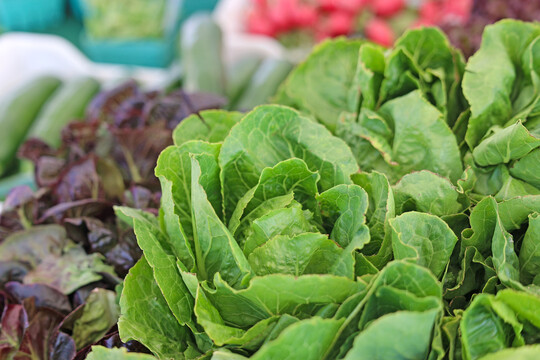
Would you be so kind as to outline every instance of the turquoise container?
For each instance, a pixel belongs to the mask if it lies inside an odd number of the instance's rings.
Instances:
[[[220,0],[183,0],[182,11],[182,21],[186,19],[193,14],[200,11],[212,11]]]
[[[139,40],[129,41],[107,40],[93,40],[84,33],[81,36],[81,46],[85,53],[91,60],[96,62],[140,66],[163,68],[169,66],[176,54],[176,35],[171,36],[167,39],[159,40]]]
[[[66,5],[65,0],[0,0],[0,27],[8,31],[42,31],[60,24],[65,20]]]
[[[82,0],[69,0],[69,7],[70,5],[71,12],[76,19],[78,20],[82,20],[83,16],[83,7]]]
[[[181,8],[182,0],[168,0],[168,9],[164,23],[166,29],[164,38],[160,39],[132,39],[128,40],[118,39],[97,39],[93,38],[83,31],[81,34],[81,47],[88,57],[95,62],[128,65],[163,68],[169,66],[177,54],[177,38],[180,21]],[[83,10],[85,14],[88,14],[87,4],[83,3]]]

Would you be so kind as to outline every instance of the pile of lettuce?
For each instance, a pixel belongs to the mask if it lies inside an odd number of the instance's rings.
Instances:
[[[143,256],[126,277],[120,301],[119,334],[123,341],[135,340],[146,346],[158,359],[471,359],[540,358],[540,25],[506,20],[485,29],[482,48],[466,63],[439,30],[428,28],[408,31],[390,51],[362,41],[340,39],[323,43],[289,76],[275,100],[282,105],[263,105],[244,115],[232,112],[208,111],[185,119],[173,133],[174,145],[161,152],[155,171],[163,191],[158,215],[126,207],[115,207],[117,215],[133,225]]]

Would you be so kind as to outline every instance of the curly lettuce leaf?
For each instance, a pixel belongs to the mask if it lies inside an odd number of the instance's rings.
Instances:
[[[395,259],[408,259],[431,270],[437,278],[440,278],[446,268],[458,239],[453,232],[445,222],[436,216],[424,213],[414,212],[407,212],[389,221],[392,229],[392,246]]]
[[[392,159],[399,165],[393,169],[391,178],[394,182],[412,171],[429,170],[448,178],[454,182],[459,179],[463,171],[459,149],[455,137],[438,110],[425,99],[419,91],[413,91],[407,95],[397,98],[386,103],[379,110],[380,114],[393,124],[394,134],[392,145]]]
[[[305,117],[293,109],[279,106],[260,106],[248,114],[239,125],[234,127],[222,146],[219,157],[220,175],[224,200],[225,221],[229,220],[240,198],[258,183],[260,175],[264,168],[271,167],[284,160],[297,157],[305,161],[311,171],[318,171],[320,178],[318,185],[320,191],[324,191],[336,185],[350,182],[349,177],[358,170],[358,166],[350,150],[343,141],[332,136],[328,130]]]

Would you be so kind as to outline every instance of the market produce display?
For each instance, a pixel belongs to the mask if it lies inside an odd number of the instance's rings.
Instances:
[[[439,30],[427,28],[407,32],[390,52],[370,43],[341,39],[323,43],[290,76],[275,100],[289,105],[263,105],[244,115],[226,112],[203,113],[204,123],[195,115],[182,122],[173,133],[174,145],[161,152],[155,171],[161,182],[162,195],[159,216],[125,206],[114,210],[131,222],[144,255],[126,276],[120,301],[119,336],[124,340],[138,340],[158,358],[267,359],[441,359],[445,358],[484,359],[539,357],[540,326],[539,237],[540,188],[538,183],[539,113],[537,49],[540,25],[506,20],[485,29],[483,45],[467,64]]]
[[[51,76],[39,78],[14,94],[0,109],[0,133],[10,134],[0,145],[0,176],[16,174],[0,187],[10,187],[24,176],[34,178],[37,190],[22,185],[12,189],[0,208],[0,359],[91,360],[209,359],[213,360],[272,359],[459,359],[540,359],[540,24],[506,20],[486,27],[480,45],[465,44],[466,56],[451,44],[459,41],[451,27],[477,21],[484,5],[493,21],[497,2],[428,0],[424,1],[256,0],[247,24],[252,32],[276,37],[286,45],[321,43],[294,70],[288,61],[248,57],[227,66],[222,59],[223,34],[210,15],[195,15],[186,21],[180,37],[182,75],[163,90],[147,91],[132,80],[96,95],[101,85],[89,77],[67,82]],[[118,8],[115,16],[164,18],[164,2],[138,2],[126,12]],[[151,38],[162,36],[154,22],[129,30]],[[110,27],[95,30],[119,33],[113,20]],[[450,40],[441,29],[419,25],[440,25],[451,34]],[[103,22],[112,12],[96,12]],[[92,0],[98,9],[110,3]]]
[[[119,204],[158,214],[160,192],[158,179],[152,174],[159,153],[172,142],[172,129],[184,118],[201,110],[222,107],[225,103],[223,98],[201,93],[188,94],[179,89],[169,93],[143,91],[132,81],[97,96],[86,110],[86,121],[70,123],[62,132],[62,145],[55,150],[43,141],[33,138],[23,145],[20,154],[35,163],[35,179],[40,188],[34,193],[27,187],[16,187],[6,199],[0,219],[0,359],[83,359],[89,350],[87,346],[96,342],[107,347],[120,346],[139,351],[146,351],[143,346],[133,342],[121,343],[115,328],[119,312],[117,297],[121,288],[121,280],[141,255],[131,226],[115,216],[113,205]],[[73,99],[70,106],[79,106]],[[59,113],[55,118],[63,120]]]

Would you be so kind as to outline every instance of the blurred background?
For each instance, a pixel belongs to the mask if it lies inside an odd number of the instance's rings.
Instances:
[[[205,98],[204,107],[224,107],[231,110],[246,110],[269,100],[294,65],[302,61],[316,44],[329,38],[344,36],[366,39],[388,48],[407,29],[422,26],[437,26],[444,30],[452,43],[468,57],[479,47],[483,27],[505,17],[531,21],[540,19],[540,0],[517,1],[497,0],[0,0],[0,103],[6,104],[1,125],[1,136],[14,138],[0,155],[0,200],[15,185],[27,183],[34,186],[32,167],[16,158],[22,144],[31,137],[48,140],[51,147],[61,146],[61,131],[70,121],[87,117],[87,107],[96,94],[105,92],[132,79],[143,92],[158,90],[165,94],[179,90],[194,93],[210,94],[218,98]],[[121,91],[109,95],[113,100]],[[16,109],[25,109],[24,117]]]
[[[130,67],[129,72],[150,83],[160,82],[162,71],[147,71],[174,67],[181,56],[178,38],[182,32],[182,26],[191,15],[201,12],[211,13],[223,33],[224,48],[222,54],[227,63],[250,54],[265,56],[282,57],[294,62],[300,61],[310,50],[313,45],[327,38],[345,35],[370,39],[384,46],[389,46],[409,27],[436,25],[444,29],[449,35],[453,43],[469,55],[478,47],[482,30],[485,25],[503,18],[516,18],[530,21],[540,19],[540,1],[472,0],[158,0],[0,0],[0,48],[0,75],[2,79],[0,94],[15,86],[14,82],[23,81],[41,71],[59,71],[65,74],[76,72],[91,72],[105,79],[116,77],[118,72],[129,68],[93,67],[89,60],[98,64],[119,64]],[[139,65],[150,69],[133,69]]]
[[[192,15],[202,12],[211,13],[221,32],[213,37],[221,36],[223,61],[228,64],[248,55],[267,56],[298,62],[309,52],[313,45],[329,37],[346,36],[366,38],[387,47],[408,28],[433,25],[441,27],[449,34],[451,41],[468,56],[478,47],[482,30],[485,25],[503,18],[516,18],[530,21],[540,19],[540,1],[472,0],[150,0],[0,0],[0,52],[0,96],[19,84],[41,73],[46,72],[67,76],[83,73],[90,73],[105,81],[124,76],[133,76],[149,86],[160,86],[173,76],[178,76],[181,53],[180,41],[183,25]],[[101,66],[95,64],[114,64],[122,66]],[[191,38],[199,35],[192,33]]]

